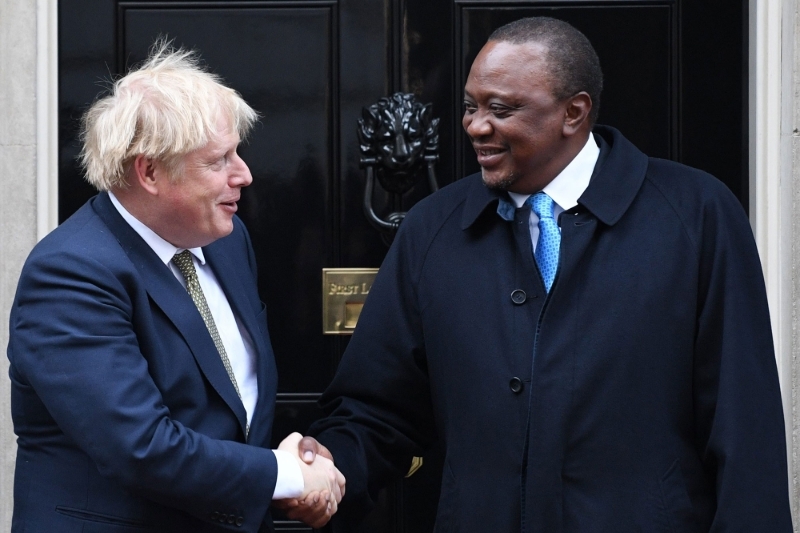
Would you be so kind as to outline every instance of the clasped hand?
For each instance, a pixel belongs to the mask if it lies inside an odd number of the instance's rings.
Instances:
[[[338,505],[345,493],[345,478],[334,465],[332,456],[328,449],[311,437],[305,437],[295,432],[282,441],[278,449],[292,453],[297,459],[304,479],[304,490],[301,498],[278,500],[272,502],[276,507],[283,510],[290,519],[299,520],[316,529],[324,526],[338,509]]]

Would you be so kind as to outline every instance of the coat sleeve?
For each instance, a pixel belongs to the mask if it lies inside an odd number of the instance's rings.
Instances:
[[[788,497],[787,456],[780,392],[765,289],[760,262],[750,227],[738,201],[726,190],[705,206],[698,229],[699,266],[698,315],[694,362],[694,383],[695,427],[699,451],[710,479],[716,484],[716,511],[710,531],[715,533],[730,532],[791,532],[792,528]]]
[[[170,412],[148,370],[148,365],[137,342],[137,328],[149,327],[134,320],[135,311],[128,290],[133,282],[95,259],[83,250],[72,252],[35,252],[23,269],[11,315],[9,352],[11,382],[24,401],[11,402],[21,446],[63,441],[63,437],[43,435],[47,431],[59,431],[90,458],[104,476],[115,480],[131,493],[207,520],[214,510],[244,518],[242,526],[223,525],[235,531],[257,531],[266,517],[277,474],[276,460],[272,451],[231,441],[217,440],[196,432],[170,417]]]
[[[359,521],[374,505],[378,491],[386,482],[407,472],[413,455],[418,455],[433,442],[435,433],[428,380],[423,331],[416,292],[419,267],[424,253],[410,236],[424,234],[413,230],[415,219],[406,219],[383,263],[368,296],[357,327],[339,366],[335,378],[320,400],[321,405],[328,416],[313,425],[309,431],[331,450],[336,464],[347,478],[347,492],[335,520],[346,525]]]

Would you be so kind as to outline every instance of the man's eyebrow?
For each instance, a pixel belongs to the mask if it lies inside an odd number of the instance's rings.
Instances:
[[[513,95],[506,92],[501,91],[497,89],[491,89],[481,93],[481,97],[487,99],[494,98],[507,99],[505,100],[513,99]],[[476,98],[465,89],[464,92],[464,97],[467,98],[467,97],[475,99]]]
[[[207,161],[212,162],[217,160],[221,158],[226,154],[229,153],[227,149],[224,150],[220,149],[218,150],[214,150],[209,152],[207,157],[206,159]]]

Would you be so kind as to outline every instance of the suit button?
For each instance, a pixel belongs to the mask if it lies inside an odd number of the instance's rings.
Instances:
[[[237,517],[235,524],[237,527],[241,527],[243,525],[244,521],[243,517],[239,516],[240,517]]]
[[[227,519],[227,515],[223,513],[220,513],[219,518],[219,522],[224,523],[226,520]]]
[[[510,380],[509,384],[510,390],[515,394],[519,394],[523,389],[523,385],[522,381],[518,378],[514,377]]]
[[[233,524],[234,524],[236,518],[235,516],[231,514],[232,515],[228,515],[227,519],[227,523],[232,525]]]
[[[217,521],[219,518],[219,512],[215,511],[210,516],[210,520],[215,521]]]
[[[521,305],[526,302],[527,297],[524,291],[520,289],[515,289],[511,294],[511,298],[512,302],[516,305]]]

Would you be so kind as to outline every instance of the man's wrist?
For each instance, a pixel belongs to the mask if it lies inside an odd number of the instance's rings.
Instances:
[[[272,498],[273,500],[291,498],[298,498],[302,496],[304,491],[304,481],[302,471],[298,463],[298,459],[289,452],[281,450],[272,450],[275,456],[278,467],[278,471],[275,489]]]

